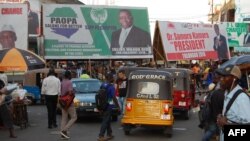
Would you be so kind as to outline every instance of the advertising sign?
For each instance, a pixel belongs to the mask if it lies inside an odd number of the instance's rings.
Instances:
[[[206,59],[221,60],[230,58],[229,50],[227,40],[227,36],[225,28],[223,25],[200,24],[196,23],[182,23],[178,22],[158,21],[159,25],[160,33],[162,40],[167,60],[171,61],[182,60],[191,60]]]
[[[147,10],[146,8],[117,7],[97,6],[67,5],[45,4],[43,7],[43,26],[44,32],[45,58],[48,59],[108,59],[117,58],[122,59],[145,58],[152,58],[152,49]]]
[[[27,49],[28,35],[28,28],[27,19],[28,21],[27,12],[27,5],[21,4],[6,4],[0,3],[0,49],[4,49],[16,47],[17,48],[23,49]]]
[[[222,24],[227,27],[226,28],[228,36],[228,40],[229,46],[236,47],[250,47],[250,38],[249,34],[250,30],[250,26],[249,26],[250,24],[246,23],[237,23],[229,22],[225,22],[223,23]]]
[[[38,0],[0,0],[0,3],[10,3],[14,4],[15,2],[15,4],[20,3],[27,4],[28,10],[28,32],[29,36],[36,36],[40,35],[40,26],[41,28],[40,24],[41,10],[41,2]]]

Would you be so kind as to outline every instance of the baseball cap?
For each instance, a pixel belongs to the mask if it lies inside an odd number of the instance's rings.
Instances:
[[[223,68],[219,68],[216,72],[221,75],[224,76],[232,75],[238,78],[239,80],[241,77],[241,72],[238,66],[233,65],[229,65]]]
[[[15,32],[15,31],[12,25],[6,25],[6,24],[2,26],[1,31],[8,31]]]

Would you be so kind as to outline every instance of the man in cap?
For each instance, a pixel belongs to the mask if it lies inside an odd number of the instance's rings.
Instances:
[[[2,49],[7,49],[16,47],[15,46],[15,42],[17,39],[17,37],[14,29],[12,25],[3,25],[1,29],[0,36],[0,44],[2,45]]]
[[[225,90],[225,97],[223,107],[222,115],[218,115],[217,120],[217,124],[221,127],[222,127],[227,124],[234,123],[239,124],[243,124],[250,123],[250,113],[249,109],[250,105],[250,100],[247,94],[243,92],[242,88],[238,85],[238,83],[241,77],[241,72],[239,68],[239,67],[232,65],[228,65],[227,67],[219,69],[216,71],[221,75],[220,84],[221,88]],[[230,101],[234,97],[232,96],[237,95],[237,93],[239,94],[236,98],[232,103],[232,105],[228,108],[227,108]],[[220,137],[220,141],[224,141],[224,134],[225,133],[221,132]]]

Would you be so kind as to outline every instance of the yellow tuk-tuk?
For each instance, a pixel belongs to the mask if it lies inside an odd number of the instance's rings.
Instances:
[[[36,103],[41,100],[41,91],[42,81],[46,76],[47,78],[47,73],[49,72],[49,68],[42,68],[44,69],[39,69],[28,71],[24,73],[23,87],[28,93],[32,94],[34,98],[33,101],[35,103]],[[55,71],[57,75],[57,77],[61,77],[64,71],[64,69],[55,69]]]
[[[138,126],[143,127],[157,127],[162,129],[163,133],[170,137],[172,136],[172,130],[174,121],[173,110],[173,103],[172,99],[173,89],[173,82],[172,75],[168,72],[153,70],[137,70],[131,72],[128,79],[128,85],[127,96],[125,102],[125,109],[123,117],[121,121],[125,135],[129,135],[131,130],[132,129]]]

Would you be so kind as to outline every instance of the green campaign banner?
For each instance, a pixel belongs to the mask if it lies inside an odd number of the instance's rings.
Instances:
[[[75,5],[53,4],[43,4],[43,20],[45,55],[45,59],[122,59],[145,58],[152,58],[152,47],[149,24],[147,8],[119,7]]]
[[[226,27],[226,28],[228,36],[228,40],[229,46],[236,47],[236,48],[239,47],[250,47],[250,28],[249,23],[238,23],[230,22],[226,22],[222,24]]]

